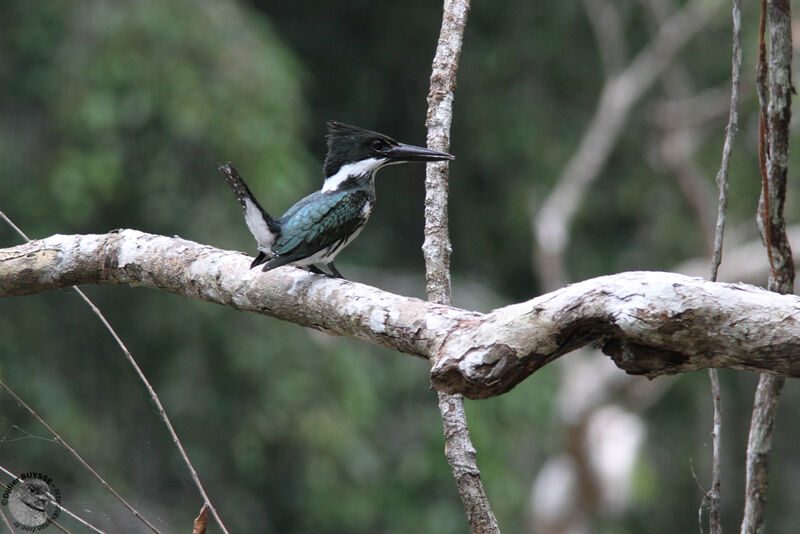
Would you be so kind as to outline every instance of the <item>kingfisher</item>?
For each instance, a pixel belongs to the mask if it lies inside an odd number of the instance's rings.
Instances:
[[[258,253],[251,265],[251,269],[263,264],[264,272],[286,265],[292,265],[333,278],[344,278],[334,264],[335,256],[358,236],[370,216],[376,200],[374,179],[378,170],[388,165],[418,161],[422,162],[453,160],[454,156],[447,153],[401,143],[386,135],[336,121],[328,121],[327,152],[323,168],[324,180],[322,188],[297,202],[282,217],[274,218],[261,206],[237,171],[229,163],[222,165],[219,169],[244,210],[245,222],[256,240]],[[321,269],[319,265],[325,265],[330,272]]]

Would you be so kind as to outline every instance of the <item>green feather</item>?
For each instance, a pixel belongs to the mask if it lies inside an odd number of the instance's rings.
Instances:
[[[296,204],[281,218],[283,223],[280,236],[274,245],[273,250],[281,264],[301,259],[345,239],[365,223],[368,215],[364,213],[364,205],[374,202],[374,194],[368,189],[351,189],[324,193],[318,192],[308,196]]]

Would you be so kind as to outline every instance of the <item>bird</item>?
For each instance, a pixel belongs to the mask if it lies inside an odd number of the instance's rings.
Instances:
[[[389,165],[411,162],[453,161],[454,156],[448,153],[402,143],[386,135],[341,122],[328,121],[327,152],[323,167],[324,182],[321,189],[299,200],[280,217],[274,218],[261,206],[237,171],[229,162],[218,167],[243,209],[246,224],[256,241],[258,253],[250,265],[251,269],[261,265],[264,272],[286,265],[293,265],[330,278],[344,278],[333,263],[336,256],[359,235],[370,216],[376,200],[374,179],[378,170]],[[325,265],[330,272],[323,271],[319,265]]]
[[[14,518],[21,524],[26,527],[37,527],[43,525],[48,521],[47,509],[47,504],[51,501],[50,488],[47,483],[39,479],[27,479],[13,491],[8,498],[8,504],[9,510]]]

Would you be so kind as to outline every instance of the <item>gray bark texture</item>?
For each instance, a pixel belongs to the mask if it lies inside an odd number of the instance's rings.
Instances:
[[[759,70],[759,99],[762,112],[762,128],[766,127],[765,135],[761,133],[762,153],[762,172],[767,171],[763,181],[758,213],[758,222],[769,257],[771,269],[767,288],[781,294],[792,294],[795,274],[793,258],[785,226],[784,207],[786,196],[792,91],[791,70],[792,53],[791,12],[789,0],[767,0],[762,6]],[[765,532],[768,480],[769,456],[777,406],[784,383],[784,377],[762,374],[756,390],[747,447],[745,502],[740,534],[756,534]],[[763,35],[764,23],[768,21],[770,41],[768,75],[764,81],[764,42]],[[766,80],[768,93],[763,86]]]
[[[434,389],[478,399],[500,395],[549,362],[588,343],[596,343],[622,370],[651,377],[713,367],[763,371],[784,377],[800,377],[800,296],[776,294],[747,284],[718,283],[677,274],[661,272],[628,272],[583,281],[538,297],[484,314],[400,296],[358,283],[321,277],[289,266],[266,273],[250,269],[248,256],[181,239],[124,230],[100,235],[56,235],[0,251],[0,297],[32,294],[72,285],[119,284],[150,287],[296,323],[332,334],[350,336],[432,361],[431,382]]]
[[[442,418],[445,443],[445,455],[450,466],[473,534],[499,534],[499,528],[481,480],[476,458],[476,451],[470,438],[462,395],[439,391],[438,404]],[[441,29],[431,73],[426,126],[428,130],[427,142],[429,147],[441,151],[449,151],[453,100],[464,31],[470,6],[469,0],[445,0]],[[449,166],[445,161],[426,165],[425,238],[422,248],[426,266],[426,289],[429,302],[446,305],[451,305],[451,285],[449,263],[451,248],[448,226],[448,196]]]

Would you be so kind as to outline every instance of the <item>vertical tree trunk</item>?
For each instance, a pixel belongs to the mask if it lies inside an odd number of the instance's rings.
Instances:
[[[783,214],[786,191],[791,110],[791,64],[792,54],[790,0],[763,0],[759,45],[759,97],[761,112],[760,154],[763,185],[758,213],[759,225],[771,264],[768,289],[784,294],[793,292],[794,264],[786,232]],[[769,455],[777,405],[785,378],[761,374],[756,392],[747,449],[745,511],[741,527],[741,534],[761,533],[765,529]],[[770,50],[768,65],[765,58],[764,29],[767,22],[770,34]]]
[[[452,471],[473,532],[482,534],[499,533],[498,526],[482,484],[476,461],[476,452],[470,439],[462,396],[438,392],[439,406],[443,422],[445,442],[445,454]],[[469,7],[469,0],[445,0],[442,25],[432,70],[426,125],[428,129],[428,147],[444,151],[449,150],[452,109],[458,64]],[[448,199],[448,163],[440,162],[427,165],[426,173],[425,236],[423,251],[426,264],[426,280],[428,300],[441,304],[451,305],[451,289],[449,263],[451,248],[448,229],[447,205]]]

